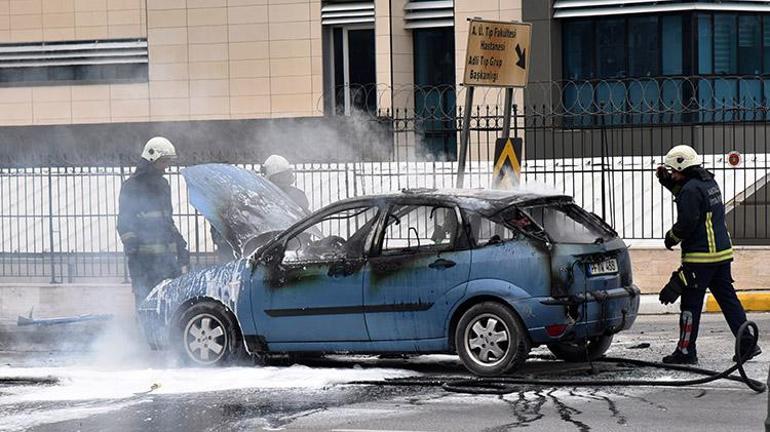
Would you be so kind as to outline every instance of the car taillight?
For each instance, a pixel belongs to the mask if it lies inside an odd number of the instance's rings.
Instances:
[[[564,334],[568,327],[568,325],[564,324],[554,324],[545,326],[545,329],[548,336],[553,338],[558,337]]]

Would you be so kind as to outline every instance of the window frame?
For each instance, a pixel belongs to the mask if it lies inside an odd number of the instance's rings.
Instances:
[[[629,21],[642,16],[633,14],[605,17],[588,17],[565,20],[563,24],[562,39],[562,75],[566,80],[577,81],[588,81],[633,78],[660,78],[692,75],[702,77],[735,76],[770,76],[770,68],[765,71],[766,51],[770,52],[770,45],[765,44],[770,41],[770,13],[760,14],[736,11],[715,12],[711,11],[666,12],[657,16],[657,74],[646,76],[635,76],[630,73],[629,60],[631,54],[629,32]],[[598,53],[598,22],[622,19],[624,28],[625,75],[621,77],[615,76],[603,76],[599,74],[600,57]],[[568,70],[570,52],[567,48],[571,44],[567,41],[570,36],[569,26],[573,24],[586,25],[587,22],[594,29],[591,35],[591,71],[583,77],[572,78]],[[715,40],[715,16],[729,16],[733,19],[736,29],[735,42],[732,48],[736,63],[735,73],[716,73],[714,67],[716,53]],[[759,44],[757,53],[761,74],[740,74],[740,58],[738,49],[740,45],[740,22],[742,17],[759,18]],[[667,17],[682,17],[682,73],[673,75],[663,73],[663,23]],[[700,16],[707,19],[710,32],[710,55],[711,59],[710,72],[700,73],[699,40],[700,36],[699,21]]]
[[[375,28],[374,24],[341,24],[337,25],[328,26],[330,41],[331,45],[326,60],[330,63],[331,73],[327,80],[331,102],[331,108],[333,115],[340,116],[351,116],[353,112],[357,107],[354,106],[353,99],[351,95],[350,72],[350,57],[349,32],[354,31],[369,30],[375,32]],[[337,83],[337,55],[342,55],[342,83]],[[338,30],[341,36],[341,53],[336,52],[337,49],[335,35]],[[338,87],[342,86],[342,100],[338,100]],[[376,34],[374,32],[375,46],[376,44]],[[370,89],[364,89],[368,94]],[[375,68],[375,79],[376,77],[376,66]],[[367,85],[376,84],[375,82]]]
[[[645,123],[647,117],[651,123],[705,124],[736,121],[745,122],[766,121],[767,115],[744,115],[739,107],[746,105],[754,106],[770,99],[770,13],[758,14],[735,11],[688,11],[663,13],[657,16],[658,28],[658,74],[653,76],[635,76],[630,74],[629,61],[634,52],[629,47],[629,22],[640,15],[630,14],[607,17],[583,17],[562,21],[562,75],[567,83],[561,95],[561,102],[565,108],[565,128],[590,128],[605,125],[633,125]],[[600,53],[597,42],[597,23],[605,19],[625,19],[626,63],[627,77],[599,76]],[[570,36],[570,25],[574,24],[583,29],[587,26],[593,26],[591,52],[592,70],[573,76],[569,67],[578,60],[571,57],[578,54],[567,49]],[[679,17],[681,21],[681,74],[663,74],[665,53],[663,23],[672,21],[670,17]],[[732,44],[728,58],[731,63],[734,58],[734,73],[717,73],[715,69],[716,51],[716,30],[714,24],[717,16],[722,16],[735,25],[735,36],[728,38]],[[759,43],[755,48],[759,73],[741,73],[741,59],[750,55],[749,51],[740,56],[741,32],[739,25],[747,17],[758,20]],[[609,93],[611,83],[618,83],[624,90],[622,100]],[[710,56],[710,62],[701,69],[701,60],[704,55]],[[689,78],[693,80],[691,86],[676,84]],[[708,31],[707,40],[701,41],[702,31]],[[662,104],[667,107],[663,113],[655,108]],[[647,80],[655,83],[654,88],[645,84]],[[703,95],[711,98],[703,105]],[[644,92],[633,92],[644,86]],[[715,116],[713,109],[723,113]],[[634,82],[640,82],[640,86],[634,87]]]
[[[530,234],[526,233],[517,227],[512,227],[504,221],[495,220],[512,209],[509,207],[499,212],[492,216],[486,216],[477,212],[468,212],[468,219],[470,226],[469,233],[471,244],[473,249],[482,249],[493,246],[504,244],[508,242],[523,241],[533,236]],[[474,230],[471,222],[474,217],[478,217],[483,224],[485,220],[491,223],[502,226],[516,234],[516,238],[512,239],[502,239],[498,242],[490,244],[488,240],[485,244],[480,242],[477,234]],[[543,232],[542,228],[527,214],[523,212],[519,207],[513,207],[529,218],[531,223],[539,228],[541,232]]]
[[[372,220],[372,226],[366,236],[363,247],[363,253],[361,257],[351,257],[346,259],[353,260],[359,259],[364,260],[370,258],[376,231],[377,233],[382,221],[384,207],[376,202],[366,201],[362,202],[353,202],[340,206],[335,206],[311,216],[303,221],[288,229],[274,240],[270,245],[265,247],[265,251],[261,256],[264,262],[271,261],[275,261],[269,257],[278,250],[280,250],[280,255],[277,260],[278,264],[284,267],[289,267],[297,265],[305,265],[309,263],[327,264],[331,264],[340,260],[315,260],[297,261],[284,263],[285,253],[288,242],[308,229],[317,224],[327,219],[337,213],[354,209],[367,207],[372,209],[376,209],[376,213]]]
[[[413,200],[398,200],[389,203],[386,208],[381,211],[380,216],[380,223],[377,232],[374,236],[375,240],[372,245],[370,257],[418,256],[423,255],[438,254],[450,252],[455,252],[472,249],[468,231],[467,219],[461,210],[456,204],[449,202],[438,202],[427,200],[411,201]],[[457,230],[455,238],[446,249],[438,250],[425,250],[418,248],[413,252],[400,251],[399,253],[395,253],[383,254],[383,249],[388,220],[394,208],[404,206],[427,207],[441,207],[454,209],[457,220]]]

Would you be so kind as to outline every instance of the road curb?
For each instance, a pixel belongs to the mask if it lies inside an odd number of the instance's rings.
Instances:
[[[738,292],[737,295],[743,306],[747,312],[765,312],[770,311],[770,291],[751,291],[747,292]],[[721,312],[721,309],[712,294],[708,294],[706,300],[704,307],[704,312]]]
[[[642,294],[640,297],[639,315],[651,315],[674,314],[680,313],[679,300],[672,304],[668,305],[662,305],[659,301],[657,294]]]
[[[646,315],[678,314],[680,310],[680,303],[678,299],[674,304],[666,305],[661,305],[658,299],[658,294],[644,294],[640,296],[639,315]],[[770,291],[740,291],[736,294],[747,312],[770,312]],[[722,312],[712,294],[707,294],[704,304],[703,311],[709,313],[716,313]]]

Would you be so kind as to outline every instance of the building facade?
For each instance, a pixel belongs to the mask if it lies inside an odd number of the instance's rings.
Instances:
[[[504,4],[494,0],[455,0],[414,1],[394,0],[343,1],[295,0],[0,0],[0,126],[119,124],[124,132],[132,125],[159,122],[195,122],[350,115],[357,110],[410,109],[437,106],[452,113],[456,104],[455,92],[415,94],[414,88],[454,87],[462,75],[468,17],[521,20],[519,0]]]
[[[686,120],[697,122],[715,121],[706,111],[727,106],[750,108],[760,106],[770,95],[763,77],[770,75],[770,4],[763,1],[719,1],[711,0],[689,1],[607,0],[584,2],[565,0],[548,1],[524,0],[525,19],[534,23],[533,51],[551,54],[534,65],[531,76],[534,81],[552,81],[569,82],[576,90],[565,91],[560,102],[567,108],[604,104],[624,110],[642,111],[647,108],[659,108],[651,104],[662,103],[667,108],[683,110],[697,106],[705,109],[703,114]]]

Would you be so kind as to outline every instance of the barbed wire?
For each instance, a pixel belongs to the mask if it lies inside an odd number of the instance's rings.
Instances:
[[[513,100],[521,112],[530,114],[572,116],[614,114],[660,115],[701,111],[707,113],[754,111],[766,113],[770,108],[770,80],[760,76],[665,76],[658,77],[588,80],[566,80],[529,83],[526,88],[515,88]],[[433,86],[372,84],[341,86],[336,89],[334,99],[328,94],[317,99],[316,109],[320,113],[328,113],[329,109],[342,111],[346,100],[350,110],[360,111],[374,117],[401,117],[410,116],[440,119],[460,117],[468,87],[447,85]],[[497,108],[502,112],[504,101],[504,89],[479,86],[474,93],[474,110],[478,113]]]

